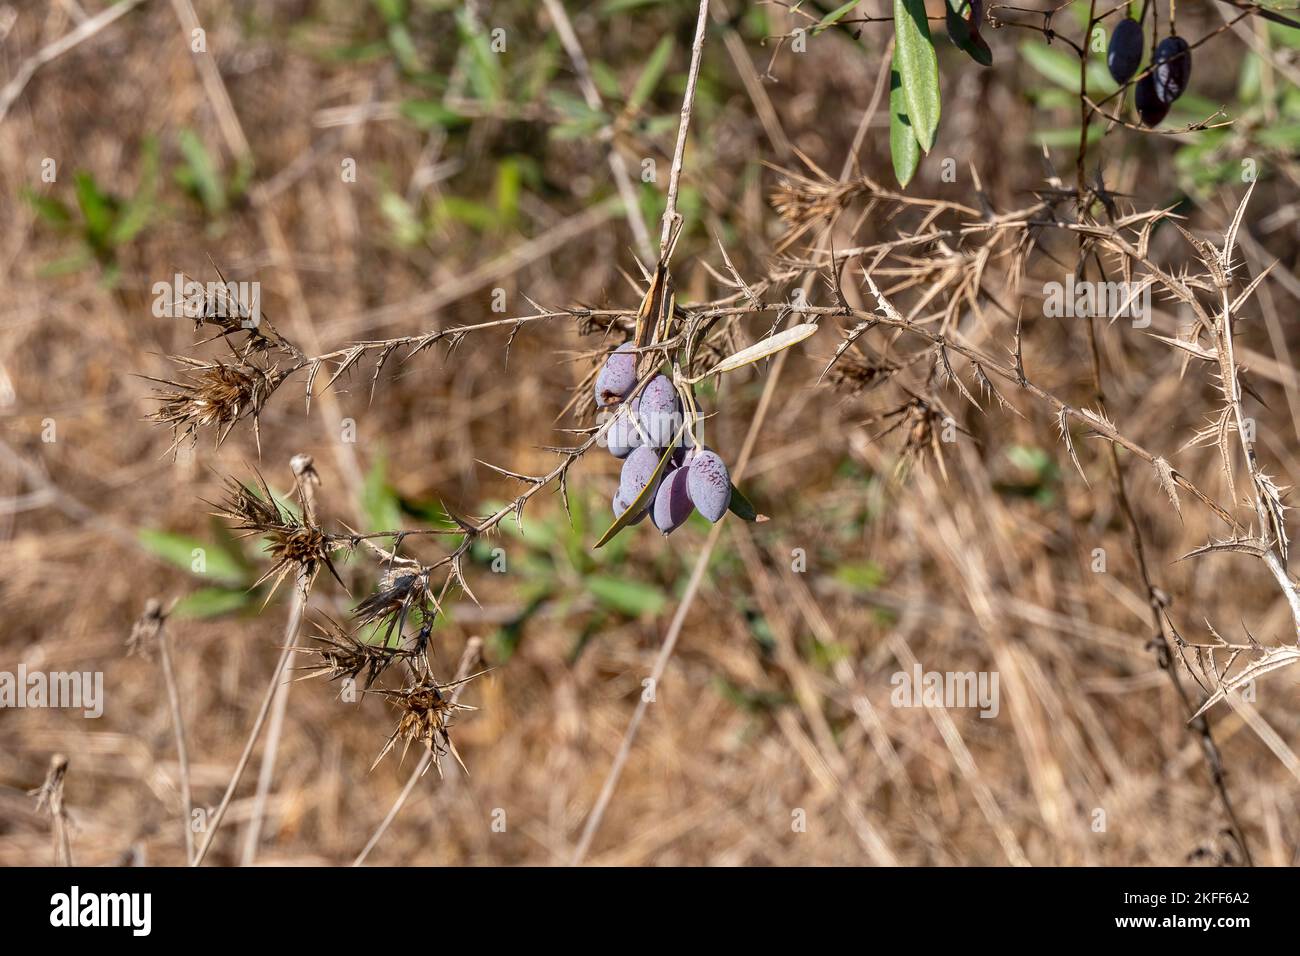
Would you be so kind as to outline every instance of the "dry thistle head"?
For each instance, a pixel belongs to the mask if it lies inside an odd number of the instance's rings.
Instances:
[[[770,203],[788,229],[777,247],[777,251],[782,251],[791,245],[813,225],[837,214],[860,196],[878,191],[876,185],[864,177],[846,182],[821,174],[814,179],[791,171],[781,170],[781,176],[769,197]]]
[[[267,400],[285,377],[276,367],[266,370],[254,365],[202,361],[182,356],[172,356],[172,360],[189,371],[176,380],[148,379],[168,387],[156,391],[155,399],[160,402],[159,408],[148,416],[149,420],[171,426],[174,435],[173,450],[185,439],[195,438],[200,430],[214,425],[217,429],[217,445],[221,444],[239,420],[252,416],[255,436],[258,437],[258,417]]]
[[[927,454],[933,457],[943,477],[947,480],[941,437],[945,428],[952,428],[964,434],[970,434],[956,425],[954,417],[935,399],[928,400],[913,394],[908,402],[864,423],[868,425],[892,419],[892,424],[873,438],[876,442],[901,428],[906,432],[894,478],[899,481],[906,476],[916,462],[925,460]]]
[[[310,671],[302,678],[325,677],[332,681],[344,677],[355,679],[364,672],[365,676],[364,686],[367,690],[396,661],[413,657],[415,653],[411,650],[370,643],[362,640],[338,622],[326,617],[323,622],[313,622],[320,633],[312,637],[318,646],[307,648],[296,648],[301,652],[314,655],[317,659],[302,669]]]
[[[244,532],[243,537],[262,535],[267,539],[266,549],[273,559],[272,566],[255,582],[254,587],[275,576],[275,581],[271,589],[272,595],[287,575],[295,569],[308,588],[323,566],[344,586],[331,560],[332,551],[346,546],[345,539],[332,535],[278,503],[260,474],[261,495],[232,477],[227,480],[227,493],[225,501],[217,505],[217,516],[233,522],[235,530]]]
[[[140,618],[135,621],[126,642],[127,656],[139,655],[145,657],[150,657],[167,617],[167,612],[157,598],[150,598],[146,603],[144,612]]]
[[[865,356],[850,350],[844,353],[829,369],[827,376],[836,390],[851,396],[855,396],[880,385],[891,378],[900,367],[894,363]]]
[[[384,622],[384,644],[389,644],[394,633],[401,637],[409,614],[414,609],[419,611],[426,627],[430,625],[439,609],[439,603],[430,590],[430,568],[404,568],[387,571],[377,590],[358,605],[353,613],[358,627]]]
[[[432,680],[425,680],[400,690],[380,690],[372,692],[384,695],[398,707],[400,714],[396,728],[372,765],[372,770],[394,747],[398,740],[404,740],[403,758],[412,741],[419,741],[429,750],[435,767],[441,772],[441,758],[450,753],[465,770],[464,764],[451,741],[448,731],[451,716],[458,711],[477,709],[457,702],[454,695],[445,692],[472,679],[476,674],[464,679],[447,684],[440,684]]]
[[[52,817],[66,816],[64,808],[64,783],[69,764],[68,758],[63,753],[57,753],[52,756],[46,777],[41,786],[28,791],[28,795],[36,798],[36,811],[46,813]]]

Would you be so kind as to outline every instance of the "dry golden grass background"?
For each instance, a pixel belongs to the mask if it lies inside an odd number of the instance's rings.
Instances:
[[[158,662],[124,655],[124,641],[149,598],[172,601],[205,585],[139,543],[142,528],[219,540],[210,509],[224,476],[261,472],[286,491],[292,454],[315,457],[324,514],[357,528],[378,462],[400,499],[479,513],[519,491],[474,459],[536,474],[552,466],[558,415],[603,342],[565,319],[528,325],[505,358],[506,334],[490,331],[389,366],[369,400],[367,366],[304,411],[300,388],[286,388],[262,414],[260,453],[245,422],[219,450],[203,435],[192,459],[171,460],[168,432],[148,423],[150,383],[199,338],[190,323],[152,317],[150,286],[176,272],[261,281],[265,314],[310,349],[491,319],[492,289],[504,289],[511,316],[545,305],[635,309],[633,242],[596,135],[557,136],[554,90],[581,93],[542,4],[477,4],[482,23],[506,27],[511,71],[549,45],[558,67],[535,94],[520,77],[445,134],[402,115],[401,102],[475,97],[452,4],[414,2],[406,17],[419,59],[447,85],[424,90],[390,50],[352,60],[330,53],[389,36],[377,8],[352,2],[196,2],[209,53],[191,54],[185,1],[149,0],[37,71],[0,125],[0,385],[0,669],[103,670],[107,702],[98,721],[62,710],[0,711],[0,864],[29,866],[52,860],[50,824],[31,800],[54,752],[65,752],[73,860],[81,864],[184,863],[177,760]],[[1150,613],[1099,441],[1077,439],[1088,484],[1072,468],[1050,412],[1004,389],[1024,417],[943,395],[971,436],[946,448],[947,481],[932,462],[891,485],[901,437],[872,441],[892,386],[849,397],[817,381],[839,337],[827,328],[789,356],[741,485],[771,521],[728,524],[586,861],[597,864],[1173,864],[1240,860],[1203,753],[1153,649]],[[595,451],[572,472],[569,491],[592,518],[570,534],[556,495],[543,491],[525,511],[525,538],[503,533],[509,571],[472,568],[480,608],[461,595],[434,639],[446,677],[471,636],[484,638],[490,673],[469,685],[453,736],[470,772],[428,773],[368,861],[391,864],[556,864],[570,859],[708,530],[695,522],[665,540],[644,524],[617,557],[586,558],[606,519],[618,462]],[[724,294],[701,261],[723,271],[718,239],[744,276],[765,275],[782,228],[767,200],[779,166],[801,168],[790,143],[827,170],[839,170],[870,100],[890,28],[824,32],[803,55],[762,40],[804,22],[774,6],[745,11],[730,0],[709,32],[682,188],[687,231],[674,260],[680,302]],[[291,686],[256,861],[262,864],[349,864],[397,798],[417,755],[369,767],[396,719],[383,700],[339,701],[333,685],[311,680]],[[937,148],[907,192],[972,203],[971,165],[996,209],[1020,208],[1045,179],[1034,131],[1077,123],[1077,106],[1037,95],[1047,83],[1017,52],[1035,33],[987,30],[996,66],[983,71],[940,39],[945,108]],[[169,621],[198,807],[219,802],[277,657],[288,603],[283,592],[265,610]],[[1294,639],[1285,602],[1252,562],[1231,556],[1175,561],[1222,529],[1186,495],[1178,516],[1147,467],[1122,458],[1155,578],[1181,631]],[[1249,268],[1282,260],[1238,334],[1255,389],[1260,454],[1283,486],[1296,475],[1296,164],[1272,153],[1247,218]],[[1260,682],[1256,699],[1211,713],[1230,794],[1257,864],[1291,865],[1299,847],[1296,675],[1286,671]],[[1122,431],[1225,499],[1215,449],[1179,450],[1215,405],[1210,374],[1121,322],[1100,329],[1109,408]],[[629,91],[662,36],[677,39],[664,79],[616,142],[635,174],[650,155],[665,183],[696,12],[693,2],[570,9],[587,57]],[[147,139],[159,143],[158,199],[148,226],[104,263],[51,275],[78,240],[43,221],[24,189],[73,204],[73,170],[88,170],[108,193],[133,195]],[[1022,288],[1026,367],[1037,383],[1081,407],[1091,402],[1089,345],[1078,320],[1044,318],[1036,290],[1071,269],[1073,239],[1047,236]],[[1192,139],[1118,131],[1103,142],[1107,186],[1145,209],[1186,196],[1175,152]],[[890,677],[916,659],[929,671],[998,671],[1002,709],[997,719],[890,706]],[[181,130],[192,130],[226,177],[241,128],[253,152],[253,195],[214,215],[177,184]],[[104,7],[75,2],[0,4],[2,76]],[[771,369],[762,366],[729,378],[711,406],[710,443],[735,460]],[[1230,103],[1253,26],[1197,50],[1194,91]],[[207,862],[240,863],[261,759],[259,746]],[[1189,228],[1221,233],[1244,188],[1232,181],[1184,199]],[[353,597],[323,577],[311,605],[341,618],[377,581],[374,562],[356,558],[343,569]],[[504,159],[531,164],[518,200],[496,220],[454,215],[448,197],[500,210]],[[891,186],[886,111],[868,123],[860,171]],[[894,234],[881,210],[840,218],[835,246],[863,245]],[[400,243],[388,195],[435,214],[417,242]],[[971,337],[991,353],[1007,347],[1014,323],[995,310]],[[1180,24],[1195,37],[1223,23],[1215,4],[1180,5]],[[592,590],[591,576],[640,586],[641,614]],[[1293,49],[1271,46],[1269,82],[1285,86],[1300,67]],[[1160,231],[1152,257],[1177,268],[1189,251],[1173,229]],[[852,270],[844,291],[853,306],[872,308]],[[1156,327],[1174,329],[1178,310],[1157,298]],[[939,181],[939,157],[956,159],[957,183]],[[340,442],[339,419],[356,421],[357,442]],[[57,160],[58,182],[41,183],[43,158]],[[806,572],[790,571],[794,548],[807,551]],[[1093,549],[1106,550],[1107,572],[1092,572]],[[1052,152],[1068,179],[1074,150]],[[340,177],[343,159],[356,159],[357,182]]]

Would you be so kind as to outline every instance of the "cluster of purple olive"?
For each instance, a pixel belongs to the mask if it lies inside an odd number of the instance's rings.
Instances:
[[[1138,82],[1135,93],[1135,105],[1144,124],[1151,127],[1158,125],[1167,115],[1172,105],[1185,91],[1189,83],[1191,70],[1191,54],[1189,45],[1182,37],[1171,35],[1157,43],[1153,58],[1154,68]],[[1112,33],[1107,51],[1107,64],[1112,77],[1117,83],[1125,84],[1135,75],[1141,63],[1144,43],[1142,27],[1138,21],[1129,17],[1121,20]]]
[[[640,395],[619,409],[618,417],[605,432],[604,443],[609,452],[624,462],[612,507],[616,517],[623,515],[653,480],[664,451],[675,441],[682,421],[682,410],[674,385],[669,378],[659,373],[647,383]],[[630,523],[636,524],[648,516],[665,536],[685,522],[696,509],[711,522],[716,522],[727,512],[731,498],[731,485],[727,466],[715,452],[703,447],[687,448],[679,444],[671,453],[669,464]],[[599,409],[623,404],[637,385],[637,359],[632,343],[625,343],[609,356],[596,378],[595,397]]]

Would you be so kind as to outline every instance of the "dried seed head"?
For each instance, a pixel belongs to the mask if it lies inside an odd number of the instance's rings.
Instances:
[[[947,475],[943,454],[943,436],[946,429],[951,428],[963,434],[970,434],[956,424],[955,418],[945,409],[937,399],[925,399],[914,395],[907,403],[872,420],[867,425],[882,420],[894,419],[893,424],[872,439],[877,441],[896,430],[902,429],[905,435],[903,446],[897,465],[895,479],[902,479],[916,462],[933,458],[946,481]]]
[[[459,703],[446,691],[469,680],[472,676],[461,681],[443,684],[430,680],[411,685],[401,690],[380,690],[372,692],[382,694],[397,706],[400,714],[397,725],[372,766],[372,770],[394,747],[398,740],[405,741],[403,756],[413,740],[421,742],[432,755],[434,765],[441,771],[441,758],[450,752],[464,766],[451,741],[448,731],[450,719],[458,711],[476,709]]]
[[[176,380],[150,379],[168,388],[156,390],[155,399],[160,402],[160,407],[148,416],[149,420],[171,426],[174,436],[173,449],[185,440],[195,438],[199,430],[214,425],[217,429],[217,444],[221,444],[239,419],[252,416],[256,432],[259,415],[267,400],[286,376],[276,368],[266,370],[251,364],[236,365],[218,362],[205,362],[182,356],[172,356],[173,361],[188,370]]]
[[[155,598],[150,598],[141,617],[135,621],[126,642],[127,656],[139,655],[143,657],[151,656],[155,645],[166,620],[167,614],[161,602]]]
[[[770,203],[788,228],[778,247],[778,251],[785,249],[816,223],[841,211],[858,197],[878,191],[878,187],[865,177],[849,182],[843,182],[827,178],[811,178],[785,170],[769,197]]]
[[[425,624],[431,624],[439,608],[437,600],[430,589],[430,569],[401,569],[388,572],[375,592],[361,602],[354,611],[355,622],[361,627],[386,622],[384,629],[384,643],[389,644],[393,635],[401,636],[411,609],[419,610]]]
[[[244,532],[243,537],[262,535],[267,539],[266,549],[273,559],[272,566],[255,582],[254,587],[273,577],[272,595],[287,575],[295,570],[308,587],[323,566],[343,585],[331,560],[331,552],[345,546],[343,540],[329,534],[277,502],[264,480],[259,476],[261,494],[235,479],[228,479],[226,500],[217,505],[217,516],[233,522],[234,530]]]
[[[366,642],[339,623],[327,617],[322,621],[313,622],[320,633],[312,636],[317,646],[296,649],[301,652],[314,655],[316,660],[300,669],[309,671],[303,678],[326,677],[331,681],[344,677],[355,679],[365,672],[364,688],[369,689],[391,664],[399,660],[412,657],[414,651]]]
[[[898,366],[892,363],[874,360],[861,356],[850,350],[838,358],[830,369],[827,376],[837,390],[849,395],[854,396],[878,386],[889,379],[898,370]]]
[[[36,798],[36,808],[38,812],[43,812],[52,817],[68,818],[64,806],[64,783],[69,764],[68,758],[63,753],[55,753],[51,758],[46,777],[41,786],[28,791],[28,795]]]

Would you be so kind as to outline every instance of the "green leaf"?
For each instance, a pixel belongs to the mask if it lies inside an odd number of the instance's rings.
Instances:
[[[589,64],[592,79],[599,93],[604,97],[617,100],[621,100],[624,94],[623,86],[618,76],[610,66],[602,61],[596,60]]]
[[[496,216],[495,225],[506,225],[514,222],[518,218],[520,196],[522,189],[522,169],[520,161],[513,157],[506,157],[498,164],[495,188]]]
[[[879,563],[869,560],[859,562],[853,562],[842,564],[836,568],[834,575],[836,580],[856,590],[870,591],[879,588],[885,579],[885,571]]]
[[[92,174],[85,172],[77,172],[74,178],[76,199],[84,217],[88,239],[93,245],[100,247],[105,243],[115,215],[111,198],[99,189]]]
[[[490,104],[498,103],[503,97],[504,85],[500,59],[492,50],[488,34],[475,21],[468,11],[457,12],[457,21],[461,39],[464,44],[463,50],[466,54],[463,64],[477,97]]]
[[[815,27],[815,32],[820,32],[836,23],[857,6],[860,0],[850,0],[824,16]]]
[[[607,0],[600,8],[601,15],[607,16],[611,14],[624,12],[644,6],[655,5],[663,1],[661,0]]]
[[[902,187],[906,187],[918,168],[921,156],[920,147],[907,115],[900,76],[896,69],[891,69],[890,80],[891,85],[889,106],[890,112],[890,146],[892,163],[897,180]],[[898,55],[895,51],[895,62]]]
[[[950,40],[978,63],[984,66],[991,66],[993,59],[991,50],[978,32],[979,24],[972,21],[970,0],[947,0],[945,12],[946,27]]]
[[[900,76],[907,113],[918,142],[924,151],[928,152],[934,143],[940,116],[940,89],[937,59],[928,24],[924,0],[894,0],[894,18],[896,37],[894,64]]]
[[[402,246],[414,245],[423,239],[425,232],[424,226],[415,212],[402,196],[392,191],[385,191],[380,198],[380,212],[391,225],[395,241]]]
[[[466,121],[462,115],[435,100],[419,99],[408,99],[401,103],[399,109],[401,115],[422,129],[437,127],[449,129],[465,125]]]
[[[367,520],[369,529],[375,531],[394,530],[402,527],[402,516],[400,502],[397,495],[386,479],[386,460],[379,455],[366,476],[362,491],[362,508]]]
[[[661,78],[673,51],[674,43],[672,35],[667,35],[662,38],[650,55],[627,101],[628,108],[639,110],[653,93]]]
[[[1021,55],[1037,72],[1077,97],[1080,77],[1079,63],[1077,57],[1032,41],[1025,41],[1019,48]],[[1088,87],[1091,93],[1099,97],[1110,95],[1118,88],[1105,65],[1104,60],[1099,57],[1090,60],[1087,70]]]
[[[545,41],[534,46],[525,77],[518,87],[518,99],[523,102],[531,102],[540,100],[544,92],[550,85],[562,62],[559,52],[560,42],[555,34],[551,32]]]
[[[185,571],[200,577],[211,578],[236,584],[246,581],[246,571],[238,557],[225,550],[220,544],[206,542],[189,536],[153,529],[141,529],[138,533],[139,542],[149,552]],[[205,571],[195,571],[195,561],[201,557]]]
[[[1255,139],[1262,145],[1275,148],[1292,150],[1300,149],[1300,125],[1293,124],[1262,128],[1256,132]]]
[[[423,72],[425,65],[416,47],[413,39],[406,25],[402,23],[393,23],[388,27],[387,38],[389,46],[402,69],[409,74],[414,74]]]
[[[440,223],[449,220],[462,223],[480,231],[485,231],[495,226],[498,221],[497,213],[491,206],[460,196],[446,195],[439,198],[434,208],[435,220]]]
[[[653,616],[661,612],[666,603],[666,597],[650,585],[620,578],[600,575],[592,575],[585,580],[587,585],[598,602],[611,609],[629,616],[638,617],[644,615]]]
[[[1049,48],[1037,42],[1025,41],[1018,48],[1023,59],[1027,61],[1033,69],[1056,84],[1077,92],[1079,77],[1079,68],[1078,61],[1059,50]]]
[[[23,196],[33,208],[39,217],[51,225],[60,226],[67,226],[71,221],[71,212],[65,204],[56,198],[41,195],[24,186]]]
[[[144,229],[153,214],[158,170],[158,143],[152,136],[144,142],[141,159],[139,181],[134,194],[124,205],[117,216],[108,236],[110,244],[116,246],[130,241]]]
[[[221,588],[200,588],[179,601],[173,611],[174,615],[181,618],[207,618],[220,616],[243,609],[253,602],[254,595],[252,591]]]
[[[750,500],[732,482],[729,510],[743,520],[750,522],[756,522],[761,518]]]
[[[38,270],[38,275],[42,278],[54,278],[75,273],[85,268],[93,263],[93,256],[87,247],[82,246],[76,251],[54,261],[42,265]]]
[[[218,215],[226,210],[227,200],[225,189],[218,169],[204,143],[192,130],[184,129],[179,133],[179,146],[186,163],[187,184],[199,198],[209,215]]]
[[[373,0],[374,6],[387,24],[401,23],[406,17],[406,5],[405,0]]]

